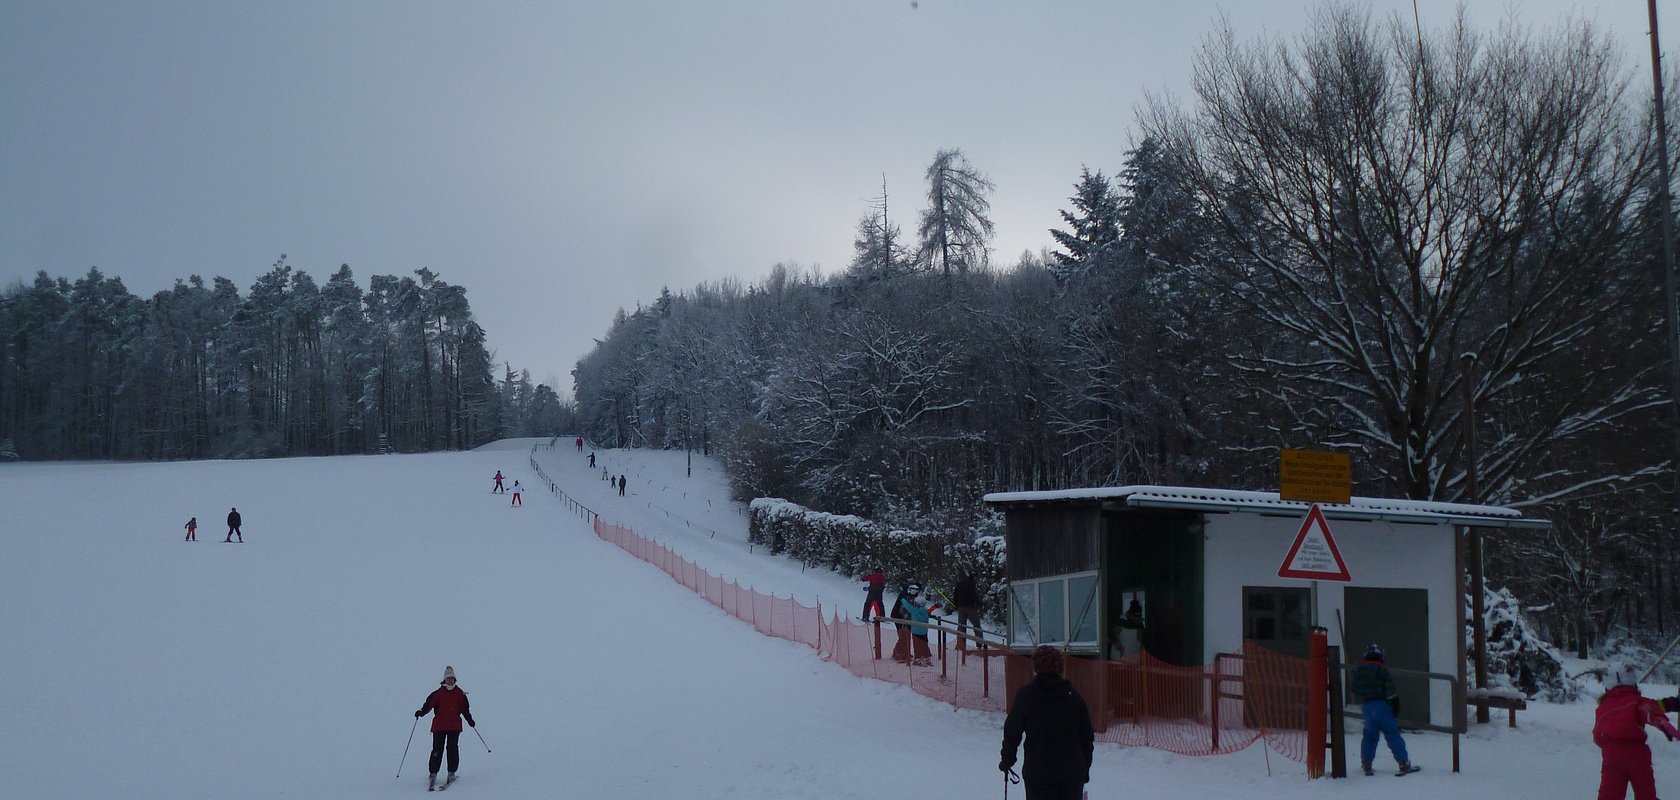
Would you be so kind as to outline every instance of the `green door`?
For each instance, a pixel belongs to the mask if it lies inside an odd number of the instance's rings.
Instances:
[[[1356,664],[1369,644],[1379,644],[1385,652],[1386,664],[1392,669],[1428,671],[1429,636],[1428,623],[1428,591],[1423,589],[1346,587],[1344,591],[1346,658]],[[1428,723],[1431,683],[1428,678],[1395,675],[1402,724],[1415,725]]]

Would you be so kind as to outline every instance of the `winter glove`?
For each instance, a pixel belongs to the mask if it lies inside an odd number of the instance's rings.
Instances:
[[[476,723],[471,716],[466,717],[466,721],[469,727],[476,727]]]
[[[1012,768],[1013,762],[1008,760],[1004,760],[999,762],[999,771],[1008,773]]]
[[[424,709],[415,711],[413,717],[418,718],[422,717],[424,713]]]

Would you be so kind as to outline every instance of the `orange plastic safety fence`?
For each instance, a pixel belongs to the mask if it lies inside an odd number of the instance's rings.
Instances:
[[[1287,758],[1305,763],[1308,744],[1306,735],[1308,662],[1246,643],[1241,654],[1221,654],[1212,665],[1185,667],[1168,664],[1144,653],[1116,661],[1068,658],[1066,676],[1087,700],[1099,740],[1190,755],[1228,754],[1263,739]],[[766,595],[710,573],[667,548],[624,527],[594,519],[597,535],[659,568],[719,608],[768,635],[801,642],[858,676],[899,683],[925,696],[967,709],[1006,711],[1007,697],[1033,675],[1030,660],[999,646],[977,647],[965,641],[963,649],[939,631],[919,638],[907,627],[867,624],[837,615],[825,621],[820,611],[791,599]]]

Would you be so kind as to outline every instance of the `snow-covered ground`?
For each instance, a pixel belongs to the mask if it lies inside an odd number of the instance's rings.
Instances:
[[[766,798],[997,797],[1000,715],[954,710],[899,687],[855,677],[800,645],[763,636],[609,543],[534,484],[523,510],[487,490],[496,469],[532,485],[527,439],[465,453],[157,464],[0,464],[0,529],[7,567],[0,578],[1,796],[9,798],[369,798],[423,793],[429,738],[421,721],[399,781],[395,776],[416,708],[451,664],[470,695],[485,745],[470,730],[462,740],[462,781],[450,791],[497,798]],[[1451,775],[1447,735],[1408,735],[1421,775],[1307,782],[1296,764],[1257,747],[1232,756],[1202,759],[1099,744],[1090,797],[1383,798],[1588,797],[1596,790],[1598,755],[1590,741],[1591,701],[1565,706],[1533,704],[1513,731],[1498,724],[1475,728],[1463,741],[1464,774]],[[851,580],[748,549],[741,505],[729,502],[720,467],[696,455],[690,478],[681,452],[599,451],[603,465],[630,480],[622,499],[564,443],[538,456],[550,477],[602,516],[666,543],[705,568],[765,591],[858,612],[863,592]],[[1659,792],[1680,796],[1680,745],[1655,741]],[[245,545],[221,543],[230,505],[244,514]],[[183,543],[182,524],[197,515],[200,542]]]

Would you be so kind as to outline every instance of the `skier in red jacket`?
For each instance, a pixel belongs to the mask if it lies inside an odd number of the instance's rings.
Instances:
[[[1633,788],[1635,800],[1657,800],[1651,752],[1646,743],[1645,725],[1658,727],[1670,742],[1680,737],[1680,732],[1666,718],[1665,707],[1672,699],[1661,701],[1644,697],[1637,687],[1638,675],[1632,666],[1624,664],[1617,667],[1614,674],[1614,685],[1600,698],[1592,738],[1602,751],[1601,781],[1597,800],[1624,800],[1629,783]]]
[[[885,616],[883,593],[886,580],[882,568],[878,566],[862,578],[866,586],[866,600],[861,619],[866,622],[870,621],[876,616]]]
[[[428,786],[429,790],[436,784],[438,771],[447,750],[448,770],[445,786],[454,781],[459,764],[458,740],[461,732],[463,717],[468,726],[476,727],[466,693],[456,686],[456,678],[452,666],[446,666],[441,685],[427,697],[422,707],[414,713],[417,719],[429,711],[433,711],[433,721],[430,728],[433,735],[433,744],[428,764],[429,768]]]

